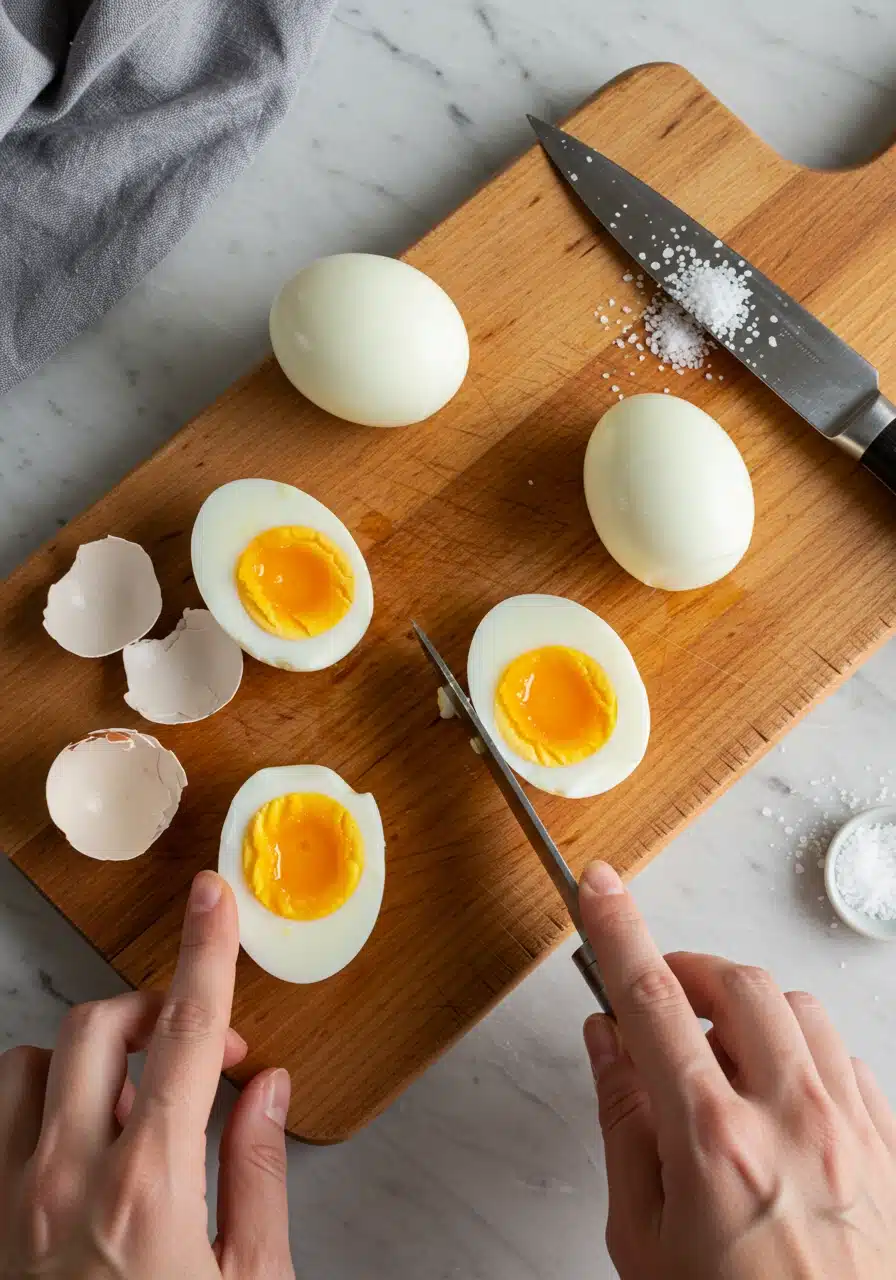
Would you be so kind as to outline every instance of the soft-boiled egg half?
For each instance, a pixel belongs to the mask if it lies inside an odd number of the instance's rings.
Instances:
[[[540,789],[573,799],[601,794],[623,781],[640,763],[646,751],[650,726],[649,703],[644,685],[628,647],[608,624],[582,605],[562,597],[536,594],[511,597],[491,609],[475,631],[468,656],[468,682],[471,700],[492,741],[515,772]]]
[[[251,776],[234,797],[222,831],[218,870],[234,890],[238,908],[241,944],[253,960],[273,976],[292,983],[312,983],[326,979],[345,967],[360,951],[375,926],[382,900],[385,874],[385,839],[379,811],[372,795],[356,793],[336,772],[322,766],[302,765],[264,769]]]
[[[293,671],[318,671],[339,661],[361,641],[373,615],[373,590],[366,563],[351,533],[332,511],[310,495],[290,485],[266,479],[247,479],[230,482],[215,490],[203,503],[194,525],[191,548],[193,571],[202,598],[217,622],[244,651],[266,664]]]

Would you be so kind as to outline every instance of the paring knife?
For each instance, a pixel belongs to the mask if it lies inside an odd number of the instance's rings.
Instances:
[[[822,434],[858,460],[892,491],[896,492],[896,406],[880,392],[877,372],[866,360],[735,251],[660,194],[597,151],[561,130],[529,115],[530,123],[550,159],[601,225],[634,260],[638,268],[663,288],[676,264],[663,258],[663,248],[673,248],[677,257],[683,247],[692,246],[702,260],[732,266],[741,274],[749,270],[753,324],[760,326],[760,336],[752,340],[737,334],[730,340],[711,335]]]
[[[457,715],[483,744],[482,757],[520,825],[536,852],[562,898],[583,943],[573,954],[573,960],[604,1012],[613,1017],[613,1011],[598,968],[597,962],[580,917],[577,880],[508,766],[500,755],[467,696],[450,669],[421,628],[413,621],[413,629],[425,655],[435,670]]]

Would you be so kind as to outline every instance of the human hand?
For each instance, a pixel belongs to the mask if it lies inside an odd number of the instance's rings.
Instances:
[[[218,1194],[218,1239],[209,1244],[205,1175],[205,1133],[222,1066],[232,1066],[246,1055],[246,1043],[229,1028],[238,940],[237,908],[228,885],[213,872],[202,872],[193,881],[176,972],[166,997],[140,991],[74,1008],[65,1020],[54,1052],[22,1046],[0,1056],[0,1276],[7,1280],[38,1276],[82,1280],[287,1280],[293,1276],[288,1237],[284,1130],[290,1079],[285,1071],[263,1071],[243,1090],[222,1138]],[[127,1054],[149,1046],[139,1089],[127,1079]]]
[[[580,886],[580,909],[619,1023],[597,1014],[586,1022],[585,1037],[597,1085],[609,1185],[608,1248],[622,1280],[881,1280],[892,1276],[896,1254],[896,1119],[868,1068],[850,1057],[820,1004],[803,992],[781,993],[767,973],[710,956],[679,953],[662,958],[615,870],[598,862],[586,870]],[[705,1037],[697,1016],[714,1023]]]

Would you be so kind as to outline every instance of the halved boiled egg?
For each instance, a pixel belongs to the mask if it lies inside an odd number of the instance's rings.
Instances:
[[[294,671],[317,671],[338,662],[360,642],[372,618],[373,592],[367,565],[350,532],[332,511],[310,495],[290,485],[263,479],[245,479],[228,483],[213,492],[202,505],[193,528],[191,551],[194,575],[203,600],[220,626],[249,654],[266,664]]]
[[[130,729],[99,730],[64,748],[53,762],[46,781],[46,799],[51,819],[76,851],[98,860],[128,860],[143,854],[169,825],[179,805],[187,777],[176,756],[153,737]]]
[[[379,811],[372,795],[356,793],[337,773],[323,766],[303,765],[262,769],[248,779],[234,797],[222,830],[218,870],[234,890],[238,908],[241,944],[253,960],[273,976],[292,983],[312,983],[328,978],[346,966],[364,946],[377,920],[383,896],[385,872],[385,839]]]
[[[509,598],[490,610],[476,629],[468,655],[468,683],[472,702],[484,726],[508,764],[522,777],[542,790],[570,798],[595,796],[619,784],[636,768],[645,754],[650,728],[649,703],[644,685],[628,647],[608,624],[584,606],[562,597],[532,594]]]

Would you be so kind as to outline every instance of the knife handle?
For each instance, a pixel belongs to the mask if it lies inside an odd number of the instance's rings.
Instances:
[[[590,943],[583,943],[574,953],[572,959],[582,975],[604,1013],[615,1020],[615,1015],[608,995],[602,979],[597,961]]]
[[[861,457],[862,465],[867,469],[890,490],[896,493],[896,420],[885,427],[875,438]]]

